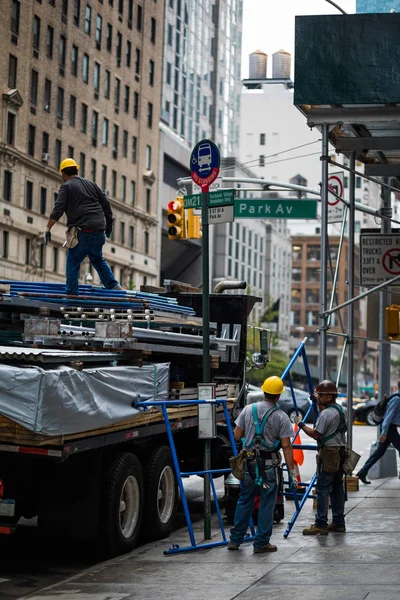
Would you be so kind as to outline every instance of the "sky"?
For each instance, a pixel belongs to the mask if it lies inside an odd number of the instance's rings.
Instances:
[[[268,55],[268,77],[272,76],[272,54],[282,48],[294,56],[294,24],[296,15],[340,14],[338,10],[324,0],[244,0],[243,9],[242,68],[242,78],[248,78],[248,55],[255,50],[261,50]],[[355,13],[356,0],[334,0],[340,7],[348,13]]]

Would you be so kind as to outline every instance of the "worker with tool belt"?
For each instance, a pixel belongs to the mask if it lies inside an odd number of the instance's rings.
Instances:
[[[326,535],[331,531],[344,533],[346,531],[344,515],[345,495],[343,487],[343,463],[345,458],[346,442],[346,432],[347,428],[343,410],[336,402],[338,391],[334,381],[324,380],[316,386],[314,394],[321,412],[313,429],[302,422],[300,417],[295,417],[295,421],[306,434],[316,440],[319,448],[317,455],[317,480],[316,484],[317,506],[317,512],[315,516],[315,523],[308,528],[303,529],[303,535]],[[331,502],[332,514],[332,523],[328,525],[328,514],[329,498]]]
[[[277,473],[276,468],[281,459],[279,449],[282,448],[290,474],[293,486],[298,487],[294,468],[292,447],[290,439],[293,434],[292,425],[287,415],[281,410],[276,405],[284,388],[282,380],[275,375],[266,379],[261,388],[264,393],[264,401],[245,406],[235,422],[236,426],[234,433],[235,440],[239,441],[244,437],[245,461],[244,476],[234,518],[234,525],[230,533],[229,550],[238,550],[245,537],[254,505],[255,496],[260,494],[260,505],[257,530],[254,542],[254,553],[274,552],[278,547],[269,542],[272,532],[273,522],[277,491]]]
[[[102,255],[102,249],[107,237],[111,236],[113,224],[113,218],[111,206],[107,197],[99,187],[91,181],[78,176],[79,165],[71,158],[67,158],[60,163],[60,172],[64,182],[61,186],[52,212],[45,230],[45,244],[47,245],[51,239],[50,231],[54,224],[66,213],[67,223],[66,243],[67,247],[66,282],[66,295],[78,295],[78,281],[80,267],[85,258],[89,257],[90,261],[97,272],[104,287],[111,290],[119,290],[123,289],[115,278],[109,266]]]

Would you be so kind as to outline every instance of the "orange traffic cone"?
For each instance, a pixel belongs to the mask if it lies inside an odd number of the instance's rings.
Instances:
[[[303,464],[304,460],[304,454],[302,449],[300,448],[294,448],[293,451],[293,456],[294,462],[301,466]],[[295,443],[296,445],[300,445],[302,444],[300,436],[300,432],[299,432],[296,438]],[[294,424],[294,433],[296,434],[299,429],[297,425],[298,424]]]

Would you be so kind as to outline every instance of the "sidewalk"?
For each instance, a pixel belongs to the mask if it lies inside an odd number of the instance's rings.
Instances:
[[[377,479],[370,485],[360,484],[360,492],[349,492],[349,500],[346,506],[346,534],[331,533],[325,537],[304,537],[301,532],[303,527],[313,521],[312,500],[307,503],[287,540],[282,537],[293,510],[293,502],[285,502],[285,521],[275,526],[271,541],[279,546],[274,554],[253,555],[251,543],[243,545],[238,552],[230,552],[224,547],[169,556],[164,556],[162,552],[173,544],[188,545],[187,529],[176,530],[168,539],[145,545],[124,556],[105,562],[50,588],[24,598],[40,600],[254,600],[258,598],[272,600],[292,600],[299,597],[308,600],[398,600],[400,596],[400,479]],[[201,543],[203,526],[200,521],[195,528],[197,543]],[[221,537],[215,528],[213,540]]]

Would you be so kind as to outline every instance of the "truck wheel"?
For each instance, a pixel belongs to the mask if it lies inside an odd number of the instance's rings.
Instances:
[[[174,469],[171,450],[166,446],[159,446],[153,452],[147,464],[145,476],[146,494],[146,512],[145,516],[146,524],[146,531],[143,533],[153,539],[160,539],[166,537],[171,532],[174,518],[177,509],[178,495],[177,479]]]
[[[106,551],[111,556],[127,552],[135,547],[142,522],[144,501],[142,468],[138,459],[133,453],[123,453],[116,456],[109,464],[106,475],[104,496],[105,500],[103,521],[104,525],[103,538]]]
[[[274,522],[276,523],[280,523],[284,517],[284,505],[282,504],[277,504],[275,505],[274,514]]]

